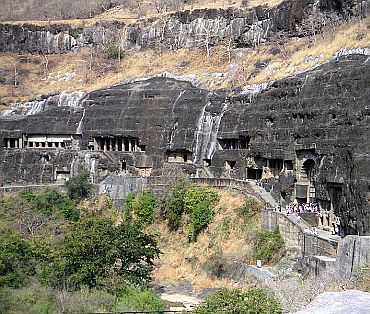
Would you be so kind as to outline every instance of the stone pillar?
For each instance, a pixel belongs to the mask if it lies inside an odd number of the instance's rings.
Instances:
[[[11,146],[10,139],[8,139],[7,142],[7,148],[10,148]]]
[[[118,140],[119,139],[115,138],[115,150],[118,151]]]
[[[128,148],[130,149],[128,149],[131,153],[132,149],[132,144],[130,139],[128,139]]]
[[[104,151],[108,150],[106,148],[105,138],[102,138],[101,140],[102,146],[102,150]]]
[[[15,148],[19,148],[19,139],[15,139]]]

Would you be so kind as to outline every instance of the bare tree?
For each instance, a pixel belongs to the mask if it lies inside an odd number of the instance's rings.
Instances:
[[[18,86],[19,84],[18,80],[19,74],[17,66],[17,63],[14,63],[14,86]]]

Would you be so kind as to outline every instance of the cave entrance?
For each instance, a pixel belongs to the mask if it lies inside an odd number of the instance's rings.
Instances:
[[[231,170],[235,168],[236,162],[235,160],[226,160],[224,164],[224,168],[227,170]]]
[[[166,153],[167,157],[167,161],[173,163],[192,163],[192,152],[189,151],[185,149],[180,150],[168,151]]]
[[[246,170],[246,175],[247,179],[256,180],[260,180],[262,177],[262,169],[248,168]]]
[[[286,170],[293,170],[293,161],[291,160],[284,160],[284,166]]]
[[[308,159],[303,162],[303,163],[300,169],[299,176],[299,181],[297,185],[296,186],[296,198],[299,203],[300,201],[305,203],[310,202],[315,203],[316,201],[315,175],[314,166],[315,168],[315,161],[312,159]],[[298,190],[299,185],[300,186],[305,186],[306,191],[306,195],[304,197],[303,191]]]
[[[330,209],[334,215],[339,216],[340,216],[340,205],[342,194],[342,184],[340,183],[329,183],[327,187],[328,192],[330,199]]]
[[[55,178],[56,182],[64,182],[68,180],[70,176],[70,171],[64,170],[57,170],[55,173]]]
[[[203,166],[206,167],[210,167],[211,165],[211,159],[203,159]]]
[[[125,171],[123,172],[127,171],[127,163],[125,159],[121,161],[121,171]]]

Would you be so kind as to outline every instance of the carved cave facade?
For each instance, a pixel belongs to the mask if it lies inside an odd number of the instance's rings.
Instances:
[[[112,174],[158,178],[181,173],[194,177],[233,178],[243,180],[264,180],[267,190],[283,205],[292,201],[300,203],[315,202],[322,208],[340,217],[346,233],[370,234],[369,211],[369,136],[370,62],[365,62],[366,56],[352,56],[333,61],[303,75],[275,82],[259,94],[230,96],[214,93],[197,88],[187,82],[164,78],[154,78],[92,92],[81,101],[79,109],[71,110],[52,107],[35,115],[12,117],[1,117],[0,138],[1,147],[0,184],[4,186],[20,184],[43,184],[63,181],[82,171],[88,171],[92,182],[97,183]]]

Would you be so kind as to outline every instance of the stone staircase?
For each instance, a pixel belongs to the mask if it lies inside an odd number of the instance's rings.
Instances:
[[[275,201],[271,194],[272,193],[267,192],[264,188],[261,187],[256,184],[256,181],[252,180],[249,180],[250,185],[255,193],[257,193],[271,208],[278,208],[279,204]]]

